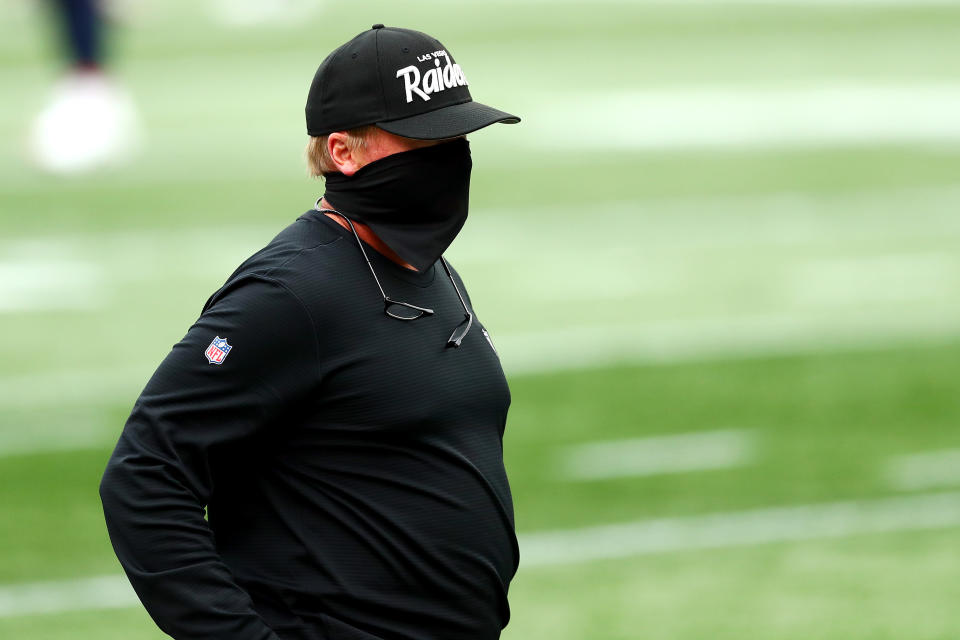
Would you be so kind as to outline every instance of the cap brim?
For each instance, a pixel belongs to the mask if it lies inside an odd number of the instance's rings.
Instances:
[[[514,124],[520,122],[520,118],[513,115],[474,101],[447,106],[425,113],[400,119],[375,123],[378,127],[390,133],[404,137],[430,140],[457,137],[477,130],[495,123]]]

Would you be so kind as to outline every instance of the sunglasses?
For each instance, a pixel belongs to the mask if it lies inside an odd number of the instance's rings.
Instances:
[[[369,257],[351,219],[336,210],[318,207],[317,210],[322,213],[331,213],[339,216],[347,222],[354,236],[383,299],[384,305],[384,312],[388,317],[403,321],[410,321],[434,314],[434,310],[393,299],[386,294],[373,267]],[[441,255],[440,260],[464,310],[465,318],[455,329],[446,343],[446,347],[458,348],[472,326],[473,322],[473,314],[469,309],[445,259]]]

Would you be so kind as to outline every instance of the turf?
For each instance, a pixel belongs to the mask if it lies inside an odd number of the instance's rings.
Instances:
[[[884,469],[896,455],[959,447],[960,394],[960,216],[960,149],[954,139],[760,148],[595,148],[573,127],[549,131],[540,145],[512,132],[548,120],[565,96],[692,87],[953,86],[959,63],[960,6],[821,7],[603,2],[327,3],[319,13],[286,26],[226,27],[212,18],[209,3],[131,2],[113,46],[116,69],[137,100],[145,126],[145,145],[135,163],[101,174],[58,181],[26,165],[21,147],[30,118],[56,76],[57,63],[43,14],[27,3],[13,5],[0,31],[0,353],[0,596],[8,585],[120,573],[104,531],[96,489],[100,472],[133,401],[153,367],[193,321],[205,299],[242,260],[313,203],[323,185],[304,176],[302,106],[310,76],[326,51],[374,22],[414,26],[439,35],[465,68],[476,98],[519,113],[526,122],[471,135],[475,163],[470,222],[449,252],[502,356],[514,397],[504,447],[521,533],[735,510],[894,497]],[[958,528],[622,557],[521,569],[511,589],[513,619],[503,637],[600,640],[729,638],[928,639],[960,637]],[[593,441],[717,430],[744,429],[755,439],[754,458],[734,469],[580,482],[565,477],[559,462],[566,448]],[[0,616],[0,638],[144,640],[163,637],[141,609]]]

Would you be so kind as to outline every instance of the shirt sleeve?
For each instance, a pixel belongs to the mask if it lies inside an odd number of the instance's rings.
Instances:
[[[318,381],[318,350],[316,329],[306,309],[288,289],[268,279],[249,278],[230,284],[211,298],[200,318],[163,361],[137,400],[100,483],[100,492],[110,538],[120,562],[145,607],[161,629],[175,639],[278,640],[275,634],[254,610],[250,597],[235,581],[219,555],[204,511],[215,485],[210,456],[219,449],[265,434],[283,411],[308,394]]]

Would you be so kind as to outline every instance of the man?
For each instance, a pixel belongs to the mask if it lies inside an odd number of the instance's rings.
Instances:
[[[516,117],[472,101],[463,72],[443,45],[424,33],[375,25],[326,57],[314,77],[306,107],[311,168],[326,175],[325,198],[246,262],[209,298],[199,319],[165,359],[137,401],[100,484],[112,544],[137,593],[159,626],[172,637],[241,640],[483,640],[497,638],[508,620],[507,589],[518,562],[511,497],[502,459],[502,438],[510,396],[492,341],[475,315],[462,281],[441,256],[466,217],[471,162],[465,134],[495,122],[518,122]]]

